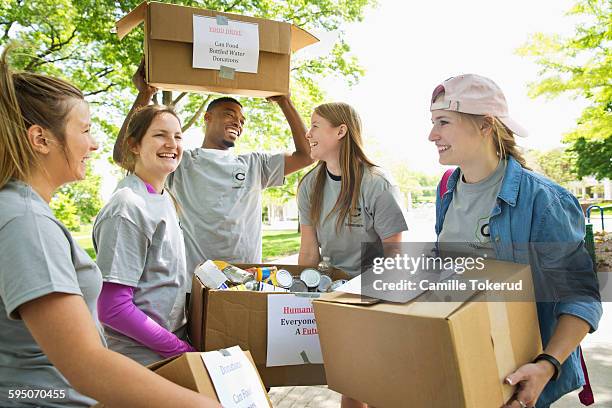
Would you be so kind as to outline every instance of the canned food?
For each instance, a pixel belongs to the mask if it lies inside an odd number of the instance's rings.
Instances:
[[[308,288],[306,284],[299,278],[298,277],[294,277],[290,289],[291,292],[307,292]]]
[[[292,274],[288,271],[284,269],[278,269],[275,274],[276,282],[275,286],[279,286],[279,287],[287,289],[291,287],[293,282],[293,278]]]
[[[302,271],[300,275],[300,279],[306,284],[309,289],[316,289],[319,284],[321,279],[321,275],[319,271],[311,268],[307,268]]]
[[[278,270],[276,266],[268,266],[264,267],[253,267],[246,270],[253,274],[254,278],[258,281],[262,282],[283,288],[288,288],[291,286],[293,279],[291,273],[286,270]]]
[[[264,266],[260,267],[253,267],[248,269],[247,271],[253,273],[255,280],[262,282],[266,281],[271,278],[269,277],[272,275],[276,272],[277,269],[276,266]]]
[[[329,290],[333,292],[334,291],[338,289],[341,286],[348,282],[348,281],[344,279],[340,279],[333,282],[332,283]]]
[[[332,278],[327,275],[321,275],[320,280],[320,282],[317,289],[319,292],[327,292],[329,291],[332,284]]]

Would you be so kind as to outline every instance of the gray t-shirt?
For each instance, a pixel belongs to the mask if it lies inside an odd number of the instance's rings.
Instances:
[[[453,197],[446,214],[442,230],[439,236],[440,249],[455,252],[482,256],[486,254],[487,258],[494,258],[495,254],[490,240],[489,219],[501,187],[505,170],[506,160],[501,160],[493,173],[485,179],[477,183],[468,184],[463,179],[463,173],[459,174],[459,180],[453,193]]]
[[[163,327],[180,337],[184,337],[185,315],[185,294],[188,284],[185,266],[185,254],[183,237],[172,199],[169,194],[150,194],[142,180],[132,173],[119,183],[115,192],[96,218],[93,231],[94,246],[97,253],[97,262],[105,282],[111,282],[134,287],[134,304],[149,317]],[[159,360],[163,357],[132,339],[106,326],[109,347],[145,365]]]
[[[364,173],[360,187],[358,214],[353,214],[345,221],[337,234],[336,229],[337,212],[326,218],[334,206],[341,190],[341,181],[333,180],[328,173],[324,187],[321,219],[316,228],[317,237],[321,252],[321,256],[329,256],[331,264],[353,276],[361,274],[361,261],[362,243],[370,242],[379,243],[383,240],[408,229],[402,208],[399,190],[390,177],[384,174],[380,168],[376,167],[368,168],[364,166]],[[311,205],[310,201],[317,172],[322,168],[316,168],[305,176],[300,185],[298,193],[298,203],[300,219],[300,223],[304,225],[312,225],[309,214]]]
[[[231,263],[260,263],[262,254],[262,190],[268,187],[282,185],[284,181],[284,154],[251,153],[236,156],[229,151],[199,148],[185,152],[178,168],[168,179],[168,185],[174,193],[181,208],[181,220],[184,230],[187,259],[187,270],[191,277],[196,266],[206,260],[224,260]]]
[[[47,203],[28,185],[13,179],[0,190],[0,299],[0,405],[4,407],[39,406],[61,407],[70,406],[91,406],[95,401],[76,392],[52,364],[31,335],[18,313],[19,306],[33,300],[55,292],[79,295],[83,297],[99,332],[102,343],[106,345],[102,328],[98,320],[96,304],[103,283],[97,266],[82,248],[77,245],[66,228],[55,218]],[[8,390],[66,390],[66,399],[41,398],[37,399],[9,399]]]

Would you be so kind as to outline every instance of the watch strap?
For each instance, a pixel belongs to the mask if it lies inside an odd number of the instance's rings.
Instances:
[[[553,356],[549,354],[543,353],[537,356],[533,361],[533,363],[543,360],[547,361],[552,364],[555,370],[555,371],[550,381],[556,381],[559,377],[561,374],[561,363]]]

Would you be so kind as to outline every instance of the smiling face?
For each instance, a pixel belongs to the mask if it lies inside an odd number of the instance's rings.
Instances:
[[[313,160],[329,161],[331,159],[337,159],[340,151],[342,137],[346,134],[346,125],[333,126],[328,120],[314,112],[311,118],[311,126],[305,136],[309,143],[311,151],[310,155]]]
[[[64,141],[60,142],[52,132],[45,130],[43,136],[49,147],[49,153],[45,158],[45,167],[48,173],[53,179],[56,185],[60,185],[71,182],[84,179],[86,172],[86,161],[90,158],[90,154],[98,148],[98,145],[92,137],[90,133],[90,113],[88,104],[83,100],[75,100],[73,105],[66,117],[66,123],[64,131]]]
[[[181,160],[183,151],[181,126],[178,119],[172,114],[167,112],[161,112],[156,115],[139,143],[131,148],[132,152],[136,155],[134,172],[140,177],[145,180],[152,180],[165,179],[169,174],[176,170]]]
[[[457,112],[442,110],[436,110],[432,112],[432,121],[433,125],[428,138],[430,141],[434,142],[438,150],[440,164],[462,166],[463,163],[468,163],[480,160],[485,150],[486,152],[488,146],[483,135],[472,122]]]
[[[241,135],[245,121],[241,106],[233,102],[228,101],[217,104],[209,111],[205,115],[206,126],[204,147],[209,148],[225,150],[234,146],[236,141]]]

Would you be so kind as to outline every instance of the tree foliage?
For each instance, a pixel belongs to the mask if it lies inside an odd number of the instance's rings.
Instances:
[[[575,168],[575,162],[576,158],[573,153],[562,148],[558,148],[543,152],[537,152],[536,157],[536,161],[539,167],[542,171],[544,175],[561,185],[567,186],[567,183],[576,179]]]
[[[539,80],[530,84],[530,96],[535,97],[542,95],[552,98],[564,93],[583,97],[589,102],[589,106],[583,110],[576,127],[565,136],[565,142],[571,144],[570,150],[576,154],[575,171],[579,176],[593,175],[599,178],[612,177],[612,114],[612,2],[608,0],[578,0],[568,14],[580,19],[571,37],[565,38],[559,35],[533,34],[528,42],[517,51],[520,55],[534,57],[536,62],[541,68],[539,72]]]
[[[142,56],[143,44],[142,26],[120,41],[114,33],[115,22],[139,4],[142,0],[2,0],[0,11],[0,45],[16,39],[23,48],[13,55],[13,65],[19,68],[67,78],[83,90],[94,109],[94,129],[107,152],[135,95],[130,79]],[[354,85],[364,73],[350,52],[350,48],[344,39],[343,23],[362,21],[365,9],[375,4],[375,0],[174,0],[167,2],[290,22],[309,30],[337,31],[338,39],[329,55],[307,60],[296,60],[291,72],[291,93],[299,111],[306,117],[324,98],[324,93],[317,84],[321,77],[335,77]],[[289,129],[278,107],[263,100],[242,98],[248,121],[246,131],[239,144],[239,151],[289,149],[292,145]],[[175,106],[183,118],[184,130],[191,126],[203,126],[202,112],[211,95],[163,92],[155,97],[158,102]],[[294,175],[287,187],[269,192],[285,200],[294,195],[297,179]],[[76,199],[82,194],[73,190],[77,185],[66,187],[63,193]]]

